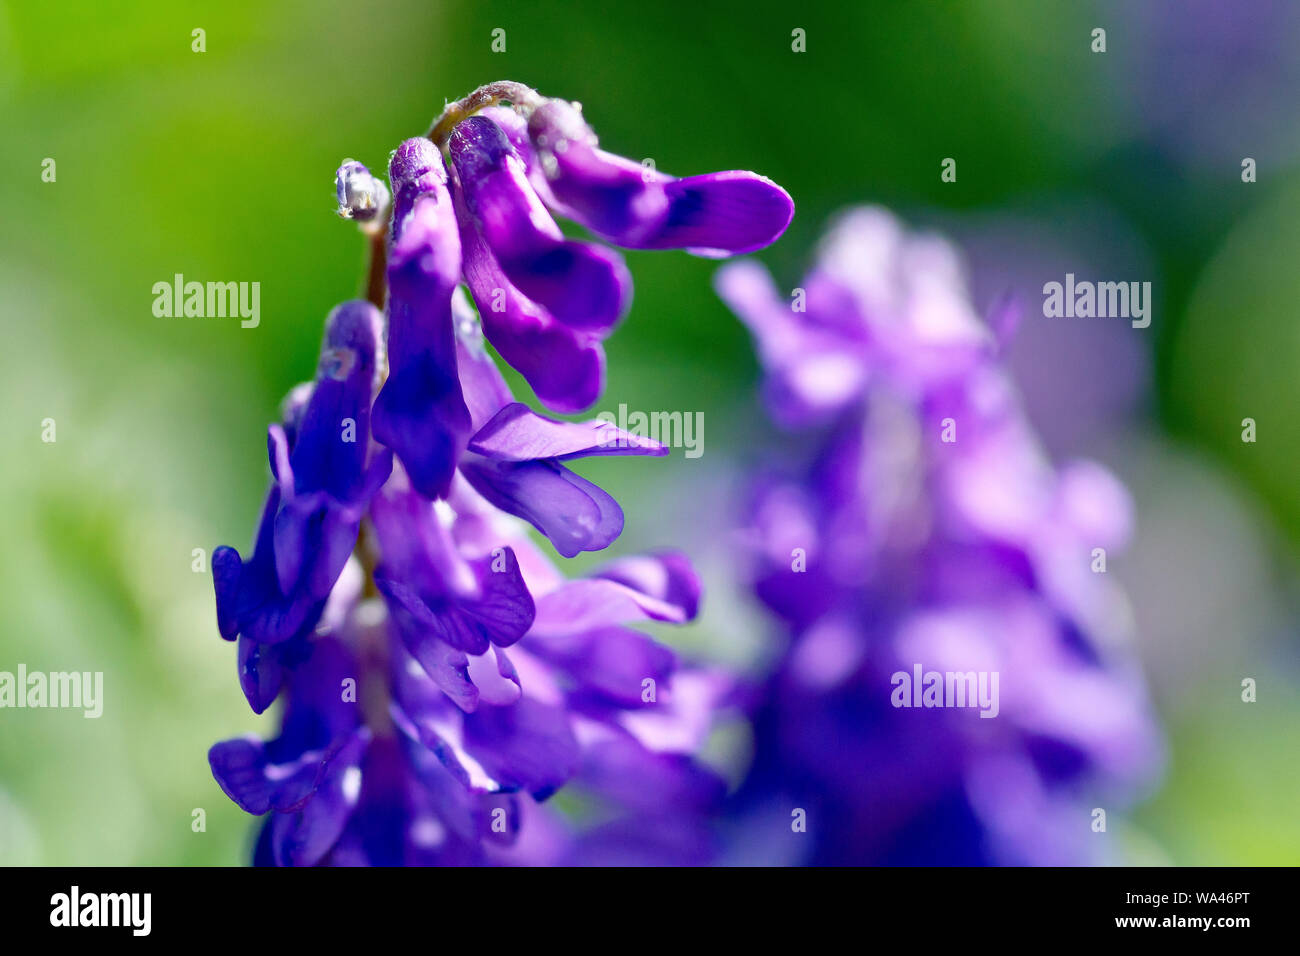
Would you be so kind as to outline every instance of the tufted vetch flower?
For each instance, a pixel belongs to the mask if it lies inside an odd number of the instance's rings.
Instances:
[[[1131,617],[1121,590],[1092,566],[1096,549],[1119,550],[1128,536],[1133,509],[1120,481],[1095,462],[1049,462],[1025,417],[999,351],[1010,322],[1004,303],[986,323],[969,303],[959,257],[943,239],[910,233],[885,210],[865,207],[842,215],[821,246],[800,310],[781,294],[763,268],[748,262],[725,266],[716,277],[719,293],[751,330],[765,375],[764,394],[775,421],[809,439],[810,454],[757,475],[749,488],[748,536],[753,588],[787,642],[755,711],[756,757],[740,801],[745,837],[777,848],[786,861],[834,864],[1080,864],[1117,860],[1118,853],[1092,829],[1094,807],[1124,808],[1159,772],[1163,749],[1132,648]],[[981,712],[965,697],[899,692],[930,672],[955,686],[995,688]],[[791,812],[806,814],[806,833],[791,833]]]
[[[601,239],[634,248],[683,248],[706,256],[751,250],[776,240],[790,220],[793,206],[781,187],[749,172],[677,180],[658,174],[627,179],[628,162],[601,151],[575,108],[515,84],[498,82],[448,107],[427,135],[402,142],[390,157],[388,186],[359,161],[346,160],[334,177],[339,215],[357,222],[371,245],[367,300],[344,303],[329,315],[315,381],[293,389],[268,437],[270,486],[250,557],[224,546],[213,554],[218,630],[235,642],[240,686],[255,713],[283,701],[280,734],[269,740],[241,738],[214,745],[208,759],[219,786],[243,810],[264,817],[254,861],[275,866],[595,862],[703,862],[713,846],[702,812],[723,797],[722,781],[695,757],[717,709],[728,704],[729,680],[691,668],[637,625],[686,623],[698,613],[701,587],[688,560],[675,550],[619,559],[583,578],[567,580],[534,538],[538,534],[563,558],[606,549],[623,531],[623,510],[613,496],[572,470],[571,463],[594,456],[660,457],[669,449],[600,421],[565,421],[542,414],[513,397],[484,340],[523,375],[542,404],[559,413],[578,413],[598,400],[605,380],[602,341],[619,325],[631,303],[631,277],[620,255],[605,244],[567,237],[553,216],[569,217]],[[551,809],[548,798],[576,780],[605,807],[597,826],[584,828]]]

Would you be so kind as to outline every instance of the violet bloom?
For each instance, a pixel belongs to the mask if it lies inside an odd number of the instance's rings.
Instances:
[[[635,245],[739,252],[775,240],[790,219],[790,200],[780,188],[748,172],[685,180],[647,178],[643,192],[663,197],[668,206],[635,200],[624,183],[604,198],[606,213],[623,203],[621,234],[586,200],[608,155],[594,152],[572,170],[537,158],[565,153],[567,141],[538,113],[553,103],[516,84],[495,84],[448,108],[427,138],[407,140],[392,155],[390,190],[362,164],[347,160],[335,176],[340,215],[359,222],[373,249],[368,302],[346,302],[330,316],[316,382],[294,390],[269,438],[272,484],[250,559],[220,547],[213,557],[219,631],[237,642],[240,685],[256,713],[283,698],[282,730],[274,740],[236,739],[215,745],[208,756],[216,781],[241,808],[264,818],[256,862],[279,865],[655,862],[705,862],[714,851],[704,814],[723,797],[723,783],[693,757],[731,688],[720,676],[680,669],[675,654],[635,627],[639,622],[685,623],[698,613],[699,584],[689,562],[675,551],[621,559],[581,580],[566,580],[529,535],[529,524],[566,557],[607,548],[623,530],[623,512],[612,496],[570,469],[569,462],[596,455],[662,456],[668,449],[600,421],[555,421],[516,401],[484,345],[485,334],[552,408],[574,412],[597,399],[603,378],[602,340],[627,310],[631,285],[620,257],[605,247],[564,237],[541,198],[553,188],[595,232]],[[592,826],[577,826],[544,802],[572,780],[605,808]],[[595,139],[559,109],[584,151]],[[536,152],[523,125],[536,125]]]
[[[288,420],[267,430],[272,482],[251,559],[244,562],[233,548],[219,547],[212,553],[219,628],[228,641],[240,635],[258,643],[277,644],[311,631],[353,548],[368,499],[387,477],[392,466],[392,453],[370,448],[368,423],[381,333],[381,316],[368,302],[349,302],[337,308],[329,317],[316,380],[308,398],[302,391],[288,408]]]
[[[794,211],[789,195],[772,181],[751,172],[731,171],[681,179],[659,174],[596,148],[596,138],[575,107],[512,83],[491,84],[445,110],[427,137],[408,140],[395,153],[389,168],[394,202],[388,267],[391,375],[376,407],[376,437],[396,453],[421,495],[443,497],[469,433],[458,392],[450,302],[462,280],[474,300],[487,339],[524,376],[542,403],[563,414],[590,408],[603,389],[604,356],[601,344],[628,310],[632,282],[620,254],[600,244],[566,238],[553,215],[569,218],[610,242],[634,248],[683,248],[700,255],[723,256],[762,248],[782,235]],[[350,165],[339,172],[340,205],[349,191],[365,198],[364,178]]]
[[[1112,835],[1095,831],[1097,808],[1114,815],[1157,770],[1163,753],[1140,674],[1128,650],[1130,620],[1123,597],[1100,570],[1123,544],[1132,518],[1130,500],[1117,480],[1095,463],[1052,467],[1029,429],[999,359],[999,340],[1010,328],[1005,310],[993,320],[994,332],[971,310],[956,253],[938,238],[910,235],[883,209],[857,209],[845,215],[827,237],[800,299],[782,296],[760,266],[746,261],[718,273],[718,292],[752,329],[766,374],[766,398],[778,423],[807,434],[815,449],[807,462],[754,483],[751,526],[755,590],[790,638],[757,715],[757,757],[744,792],[745,840],[778,859],[818,863],[1083,863],[1117,858]]]

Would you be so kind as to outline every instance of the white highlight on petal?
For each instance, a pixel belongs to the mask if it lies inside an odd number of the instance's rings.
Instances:
[[[355,804],[361,791],[362,777],[360,767],[350,766],[345,770],[342,781],[341,788],[344,799],[349,805]]]
[[[437,818],[431,815],[423,815],[412,822],[409,831],[409,836],[413,844],[419,847],[432,849],[439,846],[444,842],[446,835],[446,829]]]

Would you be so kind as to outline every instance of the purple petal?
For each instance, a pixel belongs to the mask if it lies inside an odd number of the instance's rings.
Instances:
[[[212,552],[212,570],[216,600],[217,619],[219,632],[224,639],[230,641],[235,639],[239,631],[239,602],[240,584],[243,562],[237,550],[227,546],[220,546]]]
[[[401,143],[390,159],[389,176],[394,196],[392,224],[392,241],[398,241],[404,232],[406,220],[421,197],[444,190],[448,182],[447,168],[437,147],[425,137],[415,137]]]
[[[689,559],[681,552],[666,550],[644,555],[634,555],[618,559],[602,567],[592,576],[616,581],[645,595],[680,609],[684,620],[693,620],[698,614],[701,592],[701,585],[697,574]]]
[[[245,562],[235,549],[222,546],[213,551],[213,573],[219,631],[230,641],[239,634],[257,642],[272,644],[284,642],[309,631],[315,626],[325,602],[296,587],[287,595],[281,592],[276,566],[274,543],[274,526],[281,499],[278,487],[272,486],[265,504],[252,557]]]
[[[268,431],[268,449],[273,473],[279,486],[279,502],[267,541],[265,519],[253,560],[241,576],[240,587],[248,591],[242,628],[257,640],[278,641],[293,636],[314,620],[352,552],[365,503],[392,465],[382,454],[367,466],[370,404],[373,392],[382,321],[376,309],[364,302],[347,302],[333,310],[329,318],[315,385],[300,418],[292,450],[284,426],[272,425]],[[230,558],[222,558],[223,586],[232,578]],[[265,580],[268,560],[274,567],[275,585]]]
[[[560,412],[577,412],[589,407],[598,399],[604,384],[604,350],[593,335],[576,330],[556,320],[546,309],[520,292],[506,277],[481,236],[475,230],[466,211],[462,217],[463,274],[478,307],[483,332],[506,361],[524,376],[541,401]],[[455,189],[458,210],[464,207],[460,189]]]
[[[538,192],[556,205],[557,212],[602,235],[639,239],[658,230],[667,218],[670,207],[663,187],[670,178],[629,160],[599,151],[595,134],[572,105],[561,100],[549,100],[537,109],[528,121],[529,153],[533,153],[533,180],[544,179],[547,192]],[[517,132],[505,125],[513,145],[517,142]]]
[[[393,240],[388,267],[389,289],[389,376],[375,403],[374,436],[397,454],[416,488],[428,498],[445,497],[461,449],[471,428],[458,377],[451,300],[460,277],[460,235],[440,159],[434,149],[438,170],[428,172],[418,181],[428,188],[410,199],[415,187],[408,184],[401,195],[413,202],[410,210],[401,221],[400,237]],[[413,150],[399,151],[409,166]]]
[[[355,729],[361,718],[360,706],[355,700],[344,700],[343,683],[346,679],[360,680],[360,665],[349,641],[331,634],[317,634],[310,639],[279,646],[280,658],[289,685],[281,735],[274,746],[290,751],[329,747]]]
[[[400,605],[409,617],[408,625],[403,629],[409,648],[419,656],[418,645],[426,640],[435,639],[470,654],[484,654],[491,643],[505,647],[519,640],[527,631],[533,620],[533,602],[522,580],[513,551],[506,547],[499,557],[476,562],[475,572],[482,588],[480,597],[473,600],[427,600],[401,580],[376,573],[376,584],[389,601]],[[500,561],[504,567],[502,574],[489,569],[494,561]]]
[[[322,493],[294,497],[283,503],[275,519],[275,548],[277,576],[282,593],[292,593],[296,590],[312,601],[325,601],[353,550],[359,529],[361,513],[359,508],[341,507]]]
[[[614,251],[565,238],[528,182],[522,160],[516,155],[502,129],[486,117],[474,116],[462,121],[451,134],[449,148],[463,189],[467,209],[506,276],[525,295],[544,306],[557,319],[575,327],[592,331],[608,331],[621,319],[630,301],[631,281],[623,261]]]
[[[506,787],[526,789],[537,799],[544,799],[566,782],[578,768],[580,750],[563,708],[546,705],[527,696],[510,706],[482,708],[464,718],[466,749],[488,772]]]
[[[348,738],[323,768],[314,793],[301,808],[293,812],[277,814],[272,825],[272,850],[278,866],[309,866],[317,864],[340,838],[358,802],[363,783],[362,761],[369,748],[371,734],[363,728]]]
[[[600,578],[571,580],[537,599],[536,615],[530,635],[545,636],[573,634],[601,627],[644,620],[654,620],[681,623],[686,620],[685,610],[680,606],[654,598],[616,581]]]
[[[408,639],[407,634],[418,634],[417,626],[405,619],[410,617],[400,604],[394,603],[389,605],[398,623],[404,646],[422,670],[457,707],[468,713],[478,708],[481,703],[511,703],[519,698],[519,680],[512,664],[501,649],[491,645],[483,655],[470,655],[427,634],[418,639]]]
[[[480,799],[483,795],[470,789],[465,782],[443,763],[430,750],[408,737],[404,747],[411,774],[427,798],[433,819],[439,827],[447,827],[463,840],[477,841],[487,828],[483,823]]]
[[[528,521],[549,539],[561,555],[571,558],[582,551],[602,550],[618,537],[623,527],[623,513],[616,501],[599,487],[552,461],[503,462],[468,453],[461,461],[461,472],[474,488],[493,505]]]
[[[237,647],[238,668],[241,687],[254,713],[261,714],[277,697],[283,684],[284,674],[278,645],[259,642],[241,634]]]
[[[530,635],[530,647],[561,668],[577,686],[576,696],[592,698],[598,703],[624,708],[637,708],[654,704],[654,699],[643,700],[646,679],[652,681],[656,687],[669,680],[677,665],[676,656],[670,649],[638,631],[621,627],[605,627],[558,639],[544,639]]]
[[[428,500],[413,492],[390,486],[373,501],[372,513],[384,557],[374,576],[377,585],[391,604],[400,609],[401,636],[417,657],[424,656],[419,646],[432,639],[474,655],[484,654],[492,643],[502,647],[513,643],[525,634],[533,621],[534,604],[522,578],[513,549],[499,548],[484,558],[468,560],[461,557]]]
[[[498,785],[464,752],[461,714],[474,708],[462,708],[442,691],[416,660],[400,651],[394,657],[391,668],[393,696],[390,712],[398,729],[409,739],[418,743],[437,759],[463,789],[495,789]]]
[[[377,309],[365,301],[349,301],[335,308],[329,316],[314,389],[301,418],[291,456],[293,491],[299,495],[322,490],[338,501],[353,501],[364,488],[370,412],[376,373],[376,359],[382,336],[383,321]],[[288,477],[280,474],[282,487]],[[344,427],[349,420],[354,427]]]
[[[471,418],[471,427],[475,433],[495,416],[499,410],[514,401],[513,395],[498,366],[483,344],[481,335],[475,338],[471,333],[459,334],[457,344],[458,368],[462,389]],[[477,324],[477,320],[473,315],[472,306],[460,296],[464,309],[470,313],[459,320],[471,323],[470,328]]]
[[[668,455],[669,449],[658,442],[623,431],[607,420],[597,419],[580,423],[556,421],[537,414],[522,403],[514,403],[503,408],[471,438],[469,448],[472,452],[499,460],[516,462],[547,459],[560,460],[602,455]]]
[[[791,302],[781,298],[765,269],[756,262],[746,261],[727,265],[716,273],[715,286],[720,297],[750,328],[767,375],[764,385],[765,399],[776,421],[789,428],[803,427],[823,421],[860,398],[870,369],[857,344],[840,332],[800,321],[803,316],[793,311]]]
[[[439,688],[457,707],[466,712],[477,709],[480,694],[468,675],[468,654],[436,640],[431,639],[412,644],[405,644],[424,672],[434,681]]]
[[[629,736],[613,736],[593,743],[585,753],[581,781],[627,807],[634,813],[655,815],[669,809],[682,816],[691,810],[706,811],[723,798],[726,789],[724,781],[685,754],[651,752]]]
[[[308,751],[289,763],[277,764],[271,762],[262,741],[252,738],[240,738],[215,744],[209,751],[209,762],[215,779],[229,798],[247,812],[260,815],[272,810],[287,811],[296,809],[311,797],[329,754],[321,751]]]
[[[528,124],[551,193],[563,214],[613,242],[629,248],[654,249],[686,248],[698,255],[717,257],[747,253],[767,247],[784,233],[794,213],[793,201],[779,185],[750,171],[725,171],[678,180],[598,148],[595,137],[573,106],[553,99],[536,110]]]
[[[782,235],[793,217],[794,207],[792,199],[780,186],[763,176],[747,171],[732,170],[674,180],[665,187],[670,204],[668,219],[658,233],[637,247],[654,249],[685,248],[693,254],[714,258],[744,254],[765,248]]]

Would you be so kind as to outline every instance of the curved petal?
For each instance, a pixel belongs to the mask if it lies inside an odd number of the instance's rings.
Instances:
[[[428,601],[400,579],[376,573],[376,585],[390,602],[401,606],[409,617],[406,629],[409,633],[408,646],[429,639],[435,639],[470,654],[484,654],[491,644],[506,646],[516,642],[528,631],[533,619],[533,602],[522,580],[513,551],[506,547],[500,556],[476,563],[475,571],[483,590],[477,599]],[[496,560],[503,564],[503,573],[496,573],[489,569]]]
[[[458,329],[457,342],[458,369],[463,393],[471,418],[471,427],[475,432],[488,422],[502,408],[514,401],[513,394],[496,363],[484,346],[482,329],[472,307],[462,293],[453,300],[453,309],[457,316]]]
[[[325,602],[296,587],[285,594],[281,589],[276,566],[274,540],[275,521],[281,501],[280,490],[273,485],[266,500],[252,557],[245,562],[235,549],[224,546],[214,549],[212,563],[219,632],[229,641],[241,636],[260,643],[278,644],[309,632],[320,618]]]
[[[278,866],[311,866],[321,861],[342,835],[359,801],[363,783],[363,760],[368,751],[371,738],[368,730],[361,728],[348,737],[324,765],[313,794],[301,807],[293,811],[276,815],[272,825],[272,853]]]
[[[537,414],[522,403],[512,403],[502,409],[473,436],[468,447],[472,452],[499,460],[517,462],[548,459],[558,460],[607,455],[667,455],[670,449],[656,441],[621,430],[610,421],[599,419],[579,423],[556,421]]]
[[[696,254],[717,257],[748,253],[768,246],[783,234],[792,218],[795,206],[787,192],[771,180],[751,172],[735,170],[677,179],[598,148],[595,136],[571,104],[551,99],[534,112],[529,122],[529,131],[549,188],[561,212],[610,241],[629,248],[652,249],[685,248]]]
[[[600,578],[571,580],[537,599],[537,611],[530,636],[554,636],[579,633],[596,628],[637,621],[652,620],[681,623],[686,620],[685,610],[680,606],[654,598],[616,581]]]
[[[510,706],[485,706],[464,718],[466,748],[492,776],[508,787],[526,789],[538,800],[544,799],[566,782],[579,769],[580,749],[563,707],[545,705],[527,696]]]
[[[261,714],[277,697],[283,685],[284,671],[277,645],[259,642],[241,634],[238,642],[237,651],[239,676],[241,687],[254,713]]]
[[[219,632],[224,639],[230,641],[237,637],[239,630],[239,605],[240,584],[243,562],[237,550],[228,546],[220,546],[213,550],[211,562],[215,593],[218,628]]]
[[[276,764],[269,760],[264,743],[256,738],[238,738],[216,744],[209,750],[209,761],[213,776],[230,799],[247,812],[260,815],[272,810],[287,811],[297,809],[311,797],[330,754],[320,751],[307,751],[289,763]]]
[[[685,248],[693,254],[713,258],[745,254],[762,249],[774,242],[784,233],[794,214],[794,204],[788,193],[770,179],[749,171],[731,170],[673,180],[665,188],[670,205],[668,218],[659,231],[635,247],[653,249]]]
[[[646,695],[647,687],[666,686],[677,666],[676,656],[672,650],[640,632],[625,627],[604,627],[556,639],[530,636],[530,647],[563,670],[577,687],[570,693],[571,700],[587,698],[597,704],[611,705],[620,708],[637,708],[656,704],[655,694]]]
[[[565,238],[529,183],[521,158],[514,151],[502,129],[485,116],[473,116],[459,123],[450,137],[449,148],[464,194],[467,209],[506,276],[525,295],[544,306],[556,319],[580,329],[608,331],[621,319],[630,301],[631,281],[623,261],[614,251]]]
[[[462,395],[458,373],[451,301],[460,276],[460,235],[440,156],[426,139],[419,148],[404,145],[394,159],[394,182],[406,166],[420,167],[413,158],[430,149],[429,169],[418,181],[423,191],[413,194],[417,187],[406,182],[399,196],[411,209],[400,219],[394,217],[394,235],[388,267],[389,375],[374,405],[375,438],[396,452],[416,488],[428,498],[445,497],[461,449],[470,431],[470,417]]]
[[[501,462],[468,452],[461,462],[461,472],[474,488],[493,505],[528,521],[549,539],[561,555],[570,558],[583,551],[602,550],[617,538],[623,527],[623,513],[616,501],[599,487],[552,461]]]
[[[623,557],[603,566],[592,576],[618,582],[647,596],[679,609],[683,620],[693,620],[698,614],[701,595],[701,584],[697,573],[686,554],[672,550],[662,550],[648,554]]]
[[[518,290],[505,275],[486,243],[474,228],[467,211],[461,217],[464,277],[477,305],[484,334],[504,359],[523,376],[543,403],[560,412],[576,412],[592,406],[604,387],[604,352],[595,334],[579,331],[559,322],[551,313]],[[458,209],[464,208],[460,187],[455,188]]]
[[[363,489],[368,443],[370,408],[374,393],[377,357],[381,347],[383,319],[371,304],[360,300],[345,302],[334,309],[328,318],[314,390],[302,414],[291,456],[293,489],[298,495],[322,490],[338,501],[353,501]],[[282,485],[287,477],[280,475]]]
[[[501,546],[482,558],[468,559],[461,556],[434,507],[415,492],[390,485],[373,501],[372,513],[383,558],[375,573],[375,583],[393,607],[400,610],[399,624],[404,641],[420,657],[419,645],[432,639],[473,655],[486,652],[490,644],[505,646],[514,643],[530,628],[534,614],[533,600],[522,577],[514,550]]]

